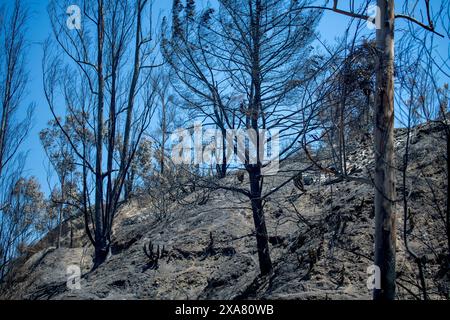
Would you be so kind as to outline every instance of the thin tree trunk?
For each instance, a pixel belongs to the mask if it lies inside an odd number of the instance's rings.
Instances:
[[[135,171],[132,167],[130,168],[129,169],[129,173],[127,174],[127,178],[124,185],[124,200],[126,201],[130,200],[133,191],[133,187],[135,175]]]
[[[65,197],[64,196],[64,191],[65,179],[66,178],[62,177],[61,184],[61,202],[59,210],[59,222],[57,240],[57,248],[60,248],[61,246],[61,240],[63,224],[63,218],[64,220],[63,214]]]
[[[269,274],[272,270],[272,265],[269,248],[268,241],[268,237],[264,214],[262,206],[261,193],[260,182],[261,176],[261,172],[259,167],[256,166],[249,171],[249,175],[251,192],[251,202],[254,222],[255,226],[257,246],[258,256],[261,274],[264,275]]]
[[[97,121],[96,152],[96,169],[95,173],[96,177],[95,208],[95,244],[94,269],[96,268],[105,261],[109,250],[105,235],[104,229],[103,208],[103,176],[102,172],[103,150],[103,135],[104,89],[103,62],[104,27],[103,0],[98,0],[98,14],[97,37],[97,68],[98,90]]]
[[[4,104],[2,110],[2,116],[0,130],[0,178],[1,176],[3,171],[4,161],[4,151],[5,147],[4,144],[7,130],[8,116],[9,112],[7,107],[8,106]],[[5,85],[8,87],[8,84]]]
[[[2,103],[2,113],[0,129],[0,176],[1,176],[3,169],[5,159],[4,158],[5,145],[7,133],[9,126],[9,119],[11,95],[11,91],[12,79],[14,72],[12,65],[13,52],[11,47],[9,47],[8,52],[7,73],[5,79],[5,84],[4,95]],[[11,42],[14,43],[15,31],[14,29]]]
[[[111,92],[109,114],[109,121],[107,157],[107,177],[105,219],[105,230],[107,230],[110,224],[111,214],[113,212],[114,200],[115,197],[113,191],[113,167],[115,146],[116,126],[116,95],[118,59],[120,59],[116,55],[116,51],[114,41],[111,50],[112,51],[111,58],[112,62],[111,83]]]
[[[70,239],[69,248],[73,248],[73,223],[72,218],[69,219],[70,227]]]
[[[259,0],[256,0],[253,13],[253,5],[249,1],[250,15],[252,18],[250,29],[251,28],[253,44],[252,53],[252,86],[251,90],[253,96],[250,105],[250,114],[247,118],[247,123],[251,123],[251,128],[256,132],[256,150],[257,164],[248,164],[247,169],[249,174],[250,184],[250,190],[251,202],[255,227],[258,253],[259,262],[261,274],[264,275],[271,273],[273,268],[270,255],[267,231],[261,198],[262,190],[261,178],[262,180],[261,169],[262,166],[260,157],[261,153],[260,147],[258,119],[262,112],[261,89],[261,73],[260,54],[261,32],[261,15],[263,3]]]
[[[339,116],[339,141],[340,163],[340,168],[343,175],[347,175],[346,165],[345,136],[345,126],[344,122],[345,110],[345,90],[344,88],[342,95],[340,103]]]
[[[448,253],[448,264],[450,267],[450,129],[446,121],[445,123],[446,127],[446,151],[447,179],[447,187],[446,212],[446,233],[447,237]],[[446,117],[445,113],[443,117]]]
[[[217,164],[216,166],[216,170],[218,178],[221,179],[225,178],[226,177],[227,169],[227,155],[225,151],[226,149],[227,151],[227,147],[226,142],[227,144],[226,137],[226,131],[222,126],[221,134],[222,132],[222,146],[221,146],[223,151],[222,154],[221,164]]]
[[[164,175],[165,157],[165,151],[166,137],[167,125],[166,120],[167,122],[166,112],[166,108],[164,92],[163,91],[161,99],[162,107],[162,135],[161,151],[160,160],[160,169],[161,175]]]
[[[128,165],[131,160],[128,155],[130,146],[132,121],[134,105],[135,95],[140,73],[141,62],[140,58],[141,36],[142,28],[141,24],[142,14],[142,2],[138,0],[136,4],[137,8],[137,16],[136,35],[134,53],[133,73],[129,91],[127,107],[126,119],[124,135],[123,147],[121,151],[121,161],[119,171],[119,179],[126,179],[126,172]],[[119,190],[116,190],[116,199],[113,201],[117,202],[120,195],[120,191],[121,181],[118,182]]]
[[[378,61],[376,81],[377,83],[374,137],[375,141],[375,230],[375,263],[380,269],[381,288],[375,288],[373,294],[374,300],[394,300],[396,291],[396,274],[395,270],[396,236],[395,199],[394,132],[394,32],[394,0],[378,0],[381,18],[381,28],[377,30],[377,37]]]

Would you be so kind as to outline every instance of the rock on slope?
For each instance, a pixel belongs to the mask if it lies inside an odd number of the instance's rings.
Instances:
[[[372,264],[373,248],[373,191],[371,185],[350,181],[326,184],[327,177],[312,172],[313,183],[306,187],[306,193],[301,192],[291,183],[269,198],[265,205],[274,271],[271,276],[259,277],[252,216],[246,199],[232,192],[214,191],[205,205],[195,204],[195,193],[188,197],[183,205],[174,203],[166,220],[157,219],[145,199],[131,202],[122,208],[115,226],[111,257],[98,269],[89,273],[92,249],[85,238],[78,239],[76,248],[45,248],[34,254],[15,270],[12,284],[3,295],[2,299],[370,299],[371,294],[366,285],[368,266]],[[446,249],[443,224],[435,208],[436,203],[445,209],[445,204],[442,192],[430,192],[431,186],[443,191],[445,173],[442,155],[444,143],[439,144],[441,132],[429,125],[414,129],[412,137],[410,169],[406,187],[412,216],[408,233],[412,248],[427,258],[426,277],[429,298],[448,298],[448,269],[443,265],[442,256]],[[398,245],[398,298],[413,299],[420,295],[417,276],[417,266],[405,251],[402,235],[402,209],[400,201],[397,210],[399,216]],[[349,164],[356,175],[370,177],[372,151],[368,146],[359,145],[349,156]],[[148,259],[141,248],[150,241],[155,245],[164,245],[168,255],[159,261],[159,269],[146,268]],[[80,265],[84,274],[80,290],[68,290],[66,268],[70,265]],[[404,151],[405,130],[397,130],[398,164]],[[282,180],[281,175],[267,179],[267,189],[273,188]],[[298,161],[291,161],[281,168],[286,172],[301,165]],[[236,177],[229,176],[227,183],[238,183]],[[403,188],[399,185],[399,196]]]

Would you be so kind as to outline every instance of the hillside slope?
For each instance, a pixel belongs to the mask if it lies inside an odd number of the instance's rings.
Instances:
[[[367,288],[367,267],[372,264],[373,248],[373,190],[371,185],[353,181],[329,182],[331,178],[312,171],[304,194],[291,183],[269,198],[265,206],[274,272],[270,277],[258,278],[257,256],[251,211],[244,197],[228,191],[213,191],[205,204],[194,201],[205,190],[198,190],[184,199],[183,204],[173,203],[167,219],[158,220],[146,198],[135,200],[123,207],[116,221],[111,257],[100,268],[89,274],[92,249],[83,235],[80,221],[76,247],[55,249],[49,246],[49,241],[41,243],[38,251],[28,258],[15,270],[12,284],[2,296],[3,299],[324,299],[371,299],[371,292]],[[426,279],[429,297],[437,299],[449,297],[448,261],[445,261],[446,241],[443,222],[437,207],[444,209],[445,172],[444,141],[438,138],[443,134],[436,126],[429,124],[414,129],[411,141],[411,159],[406,186],[411,214],[408,230],[409,246],[426,259]],[[405,251],[403,236],[402,202],[398,201],[398,219],[398,298],[413,299],[420,296],[416,264]],[[370,178],[372,152],[369,145],[360,144],[349,155],[349,168],[353,175]],[[150,241],[156,245],[164,245],[168,255],[159,261],[159,269],[146,268],[148,260],[142,247]],[[73,264],[81,266],[84,273],[79,291],[66,288],[66,268]],[[278,176],[266,179],[268,191],[302,164],[298,161],[292,160],[283,166]],[[397,164],[401,163],[405,141],[405,130],[396,130]],[[237,178],[232,174],[225,183],[238,184]],[[397,188],[400,196],[403,187],[399,184]]]

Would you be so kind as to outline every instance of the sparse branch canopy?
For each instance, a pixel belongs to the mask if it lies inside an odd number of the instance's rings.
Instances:
[[[97,1],[84,0],[81,5],[85,17],[81,30],[70,30],[64,23],[65,10],[70,3],[66,1],[52,1],[49,8],[53,31],[53,35],[46,45],[43,66],[45,95],[56,124],[75,156],[74,163],[81,176],[82,192],[81,200],[85,218],[86,233],[95,247],[94,269],[104,262],[109,252],[113,222],[121,201],[128,174],[143,134],[150,124],[154,111],[154,93],[145,91],[145,86],[154,68],[143,68],[155,64],[157,55],[153,52],[157,44],[153,39],[153,26],[146,23],[145,17],[152,14],[150,1],[140,0],[135,2],[103,0]],[[64,124],[59,117],[67,119]]]
[[[207,8],[196,14],[193,1],[188,1],[184,7],[180,1],[174,1],[172,13],[172,31],[169,37],[167,19],[163,31],[162,51],[175,76],[175,90],[185,102],[186,108],[193,117],[212,124],[225,134],[225,130],[243,128],[257,134],[262,130],[281,130],[285,148],[279,152],[281,157],[293,153],[299,139],[309,131],[308,120],[315,113],[313,104],[299,103],[295,97],[304,96],[306,101],[313,96],[309,87],[320,70],[317,66],[312,43],[315,38],[315,28],[321,18],[321,12],[303,9],[311,1],[259,0],[245,1],[244,0],[219,1],[217,8]],[[204,188],[228,190],[246,195],[250,200],[255,225],[260,269],[262,274],[269,274],[272,269],[263,206],[264,192],[263,162],[260,158],[261,149],[260,143],[255,143],[257,162],[252,164],[248,150],[239,152],[250,179],[250,189],[226,185],[202,177],[198,183]],[[281,189],[289,180],[281,184]]]
[[[22,149],[24,141],[30,131],[34,105],[24,106],[28,79],[26,67],[28,44],[26,40],[28,13],[23,1],[15,0],[8,4],[0,7],[0,287],[11,268],[11,264],[23,250],[42,233],[40,217],[43,197],[36,179],[25,177],[24,168],[26,156]]]

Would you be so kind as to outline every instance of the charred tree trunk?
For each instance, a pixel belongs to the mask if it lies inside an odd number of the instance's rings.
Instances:
[[[128,97],[126,117],[123,145],[121,152],[121,161],[119,171],[119,179],[122,180],[118,182],[119,187],[115,195],[114,204],[116,204],[122,188],[122,183],[126,178],[127,171],[132,160],[129,155],[130,151],[130,146],[132,134],[132,126],[135,97],[140,74],[141,64],[140,52],[142,44],[142,11],[146,1],[137,1],[136,6],[137,6],[136,27],[134,54],[133,71]],[[130,192],[126,192],[125,197],[127,201],[131,191],[129,187],[128,190]],[[124,183],[125,185],[129,185],[129,181]]]
[[[61,246],[61,238],[63,230],[63,225],[64,215],[63,210],[64,212],[64,206],[65,198],[64,194],[65,182],[65,178],[63,175],[61,182],[61,202],[59,208],[59,222],[57,240],[57,248],[60,248]]]
[[[374,136],[375,142],[375,256],[375,263],[380,269],[381,288],[374,289],[373,296],[375,300],[391,300],[395,298],[396,287],[395,283],[396,279],[395,265],[396,241],[395,195],[394,154],[394,0],[378,0],[378,7],[380,8],[381,24],[376,36],[377,40],[378,60],[376,81],[377,83]]]
[[[74,237],[73,230],[74,226],[73,225],[73,221],[72,216],[69,220],[70,232],[70,237],[69,248],[73,248],[73,235]]]
[[[259,166],[255,166],[248,170],[249,173],[252,211],[255,227],[257,246],[258,256],[261,274],[264,275],[269,274],[272,270],[272,265],[269,248],[268,241],[268,237],[265,219],[262,204],[261,196],[261,192],[262,192],[260,183],[261,175],[261,170]]]
[[[95,185],[95,210],[94,214],[95,224],[95,231],[94,235],[95,239],[94,248],[95,246],[94,261],[93,269],[95,269],[106,260],[109,250],[109,246],[104,229],[106,227],[104,219],[103,190],[103,175],[102,171],[103,153],[103,132],[104,122],[103,118],[104,108],[104,89],[103,60],[104,30],[104,23],[103,0],[99,0],[98,5],[97,43],[97,78],[98,84],[97,107],[97,119],[96,152]]]
[[[447,260],[450,268],[450,129],[448,123],[447,125],[447,120],[445,120],[446,130],[446,155],[447,177],[447,181],[446,208],[446,232],[447,238],[448,252],[448,256]],[[443,117],[446,117],[445,113]]]
[[[161,130],[162,138],[161,146],[160,163],[160,172],[162,176],[164,176],[165,158],[165,147],[166,141],[167,123],[166,106],[164,97],[163,95],[161,99],[162,113],[162,122],[161,120],[162,126]]]
[[[346,95],[345,88],[342,93],[339,110],[339,145],[340,169],[343,175],[347,176],[346,163],[346,155],[345,134],[345,119],[344,121],[345,115],[345,93]]]
[[[123,186],[124,192],[124,201],[128,201],[131,199],[133,191],[133,188],[135,176],[135,171],[132,167],[129,169],[129,173],[128,174],[127,172],[126,179],[124,182],[124,188]]]
[[[222,179],[226,177],[227,169],[227,156],[225,151],[223,151],[222,154],[222,156],[221,163],[216,165],[217,177],[220,179]],[[221,133],[222,131],[222,150],[226,150],[226,130],[222,128]]]
[[[260,156],[262,154],[260,148],[258,120],[262,113],[261,88],[261,81],[262,81],[260,56],[261,32],[261,16],[263,5],[260,0],[256,0],[254,7],[251,3],[249,4],[251,21],[250,27],[253,46],[251,54],[252,72],[251,101],[249,105],[249,113],[246,120],[249,129],[253,129],[256,135],[255,147],[256,151],[256,164],[250,163],[249,154],[249,150],[247,150],[246,158],[247,164],[246,168],[249,174],[250,186],[250,196],[256,235],[258,255],[261,274],[264,275],[271,273],[273,268],[270,256],[268,237],[263,208],[262,203],[262,179],[261,170],[262,166]]]

